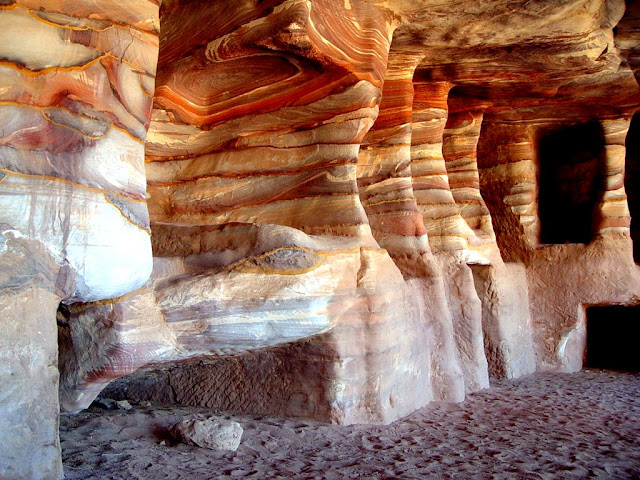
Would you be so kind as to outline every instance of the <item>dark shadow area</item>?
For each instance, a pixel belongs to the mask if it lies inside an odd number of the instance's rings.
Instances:
[[[586,309],[587,323],[587,344],[585,364],[586,367],[633,371],[640,371],[640,350],[637,345],[640,338],[640,306],[595,306]]]
[[[539,155],[539,213],[541,225],[540,242],[544,244],[588,243],[592,240],[593,224],[593,214],[603,188],[604,152],[605,141],[603,129],[597,121],[558,128],[545,133],[538,139]]]
[[[633,258],[636,263],[640,263],[640,114],[636,114],[633,118],[626,139],[625,187],[627,195],[629,208],[631,215],[631,235],[633,243]]]

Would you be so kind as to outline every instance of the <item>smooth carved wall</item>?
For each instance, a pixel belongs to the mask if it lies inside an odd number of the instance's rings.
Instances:
[[[126,8],[109,0],[90,7],[81,1],[20,0],[0,6],[0,227],[3,380],[15,392],[1,402],[3,433],[20,425],[23,431],[5,451],[0,476],[59,478],[56,410],[82,410],[111,380],[130,376],[111,387],[110,395],[211,407],[220,410],[313,418],[333,423],[390,422],[433,400],[461,401],[469,393],[489,386],[489,376],[514,378],[538,370],[573,371],[581,369],[588,332],[585,311],[591,305],[640,304],[640,274],[632,257],[625,163],[630,118],[639,107],[637,7],[619,0],[565,0],[543,5],[528,1],[390,2],[317,0],[131,2]],[[546,236],[553,223],[572,226],[560,240]],[[27,462],[19,454],[27,444],[39,453]],[[580,204],[581,217],[568,211],[566,202]],[[56,311],[60,365],[53,322]]]

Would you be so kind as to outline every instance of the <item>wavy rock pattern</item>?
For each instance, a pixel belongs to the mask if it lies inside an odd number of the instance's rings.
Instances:
[[[35,465],[44,465],[48,478],[60,477],[55,434],[55,342],[52,325],[54,307],[59,303],[60,403],[64,410],[84,409],[107,383],[146,366],[157,370],[129,381],[131,395],[244,412],[309,417],[333,423],[389,422],[433,400],[461,401],[466,393],[488,387],[488,375],[515,377],[537,370],[575,371],[582,366],[586,332],[585,306],[640,303],[640,275],[631,255],[630,216],[624,181],[625,144],[631,116],[640,108],[637,8],[620,0],[490,1],[243,0],[231,2],[141,1],[22,0],[0,2],[0,257],[0,303],[9,329],[0,352],[8,374],[26,379],[18,395],[36,378],[49,409],[41,431],[31,430],[47,459],[30,463],[7,457],[0,475],[35,476]],[[21,374],[12,342],[41,353]],[[40,302],[25,324],[43,337],[22,334],[23,302]],[[29,408],[2,416],[20,425]],[[558,223],[584,235],[554,231]],[[14,399],[0,405],[8,413]]]
[[[244,381],[224,372],[238,368],[234,360],[217,360],[209,366],[173,374],[184,402],[228,406],[228,392],[243,391],[240,410],[315,416],[333,422],[384,421],[432,399],[461,399],[464,392],[488,386],[487,374],[514,377],[533,371],[548,348],[559,353],[557,368],[572,369],[578,354],[561,349],[565,321],[538,320],[553,302],[529,291],[537,288],[537,257],[546,258],[539,239],[538,184],[538,138],[555,125],[586,120],[589,103],[598,102],[603,120],[607,191],[598,206],[599,224],[593,235],[624,233],[628,220],[620,167],[624,155],[620,146],[627,118],[620,112],[637,102],[637,89],[630,70],[621,69],[611,30],[624,13],[615,2],[603,10],[594,2],[561,2],[542,12],[529,3],[520,3],[508,28],[498,28],[500,1],[469,18],[469,5],[455,5],[439,22],[406,5],[390,5],[388,9],[360,3],[286,1],[253,7],[241,2],[222,20],[216,6],[207,7],[216,19],[210,26],[195,25],[192,6],[165,5],[158,78],[146,151],[155,272],[146,290],[110,306],[82,307],[83,328],[92,332],[93,309],[118,309],[121,325],[134,325],[138,295],[153,303],[162,338],[136,357],[96,356],[96,374],[72,363],[62,402],[69,409],[81,408],[105,382],[149,363],[241,353],[319,334],[302,343],[254,355],[283,382],[269,403],[260,403]],[[329,383],[305,384],[311,374],[292,378],[292,356]],[[122,327],[113,343],[125,352],[138,343],[136,331]],[[228,380],[198,387],[207,368]],[[454,28],[470,32],[466,48],[456,47]],[[416,374],[408,379],[392,378],[399,364]],[[422,392],[412,391],[407,382],[422,382]],[[353,338],[361,338],[357,351],[346,347]],[[401,342],[392,335],[398,327],[406,332]],[[377,309],[356,307],[370,303],[375,294]],[[325,275],[335,275],[337,281],[324,282]],[[342,11],[336,20],[326,12]]]
[[[476,149],[480,134],[484,110],[482,104],[472,110],[466,100],[464,105],[457,106],[454,98],[450,98],[450,105],[447,121],[443,135],[443,154],[452,195],[460,210],[460,214],[479,240],[484,239],[490,242],[495,240],[491,223],[491,218],[480,192],[479,177],[476,156]]]
[[[347,22],[329,27],[326,9],[344,8],[344,3],[287,2],[218,38],[213,31],[202,48],[158,73],[156,107],[147,143],[149,194],[156,268],[150,286],[159,316],[166,322],[165,355],[157,358],[154,347],[135,357],[112,355],[88,369],[71,360],[63,368],[73,380],[63,385],[63,407],[73,409],[85,405],[104,382],[152,361],[198,358],[253,350],[330,331],[305,343],[297,354],[310,373],[294,378],[281,368],[288,351],[264,360],[265,367],[274,371],[273,383],[285,382],[288,397],[273,399],[287,412],[309,413],[297,405],[302,397],[319,418],[337,422],[387,421],[412,410],[436,395],[412,391],[416,381],[430,390],[429,364],[419,346],[426,341],[438,344],[419,323],[429,310],[415,293],[431,287],[418,284],[407,285],[385,250],[373,239],[367,202],[361,204],[359,145],[376,118],[389,44],[388,13],[362,3],[344,11]],[[124,300],[117,342],[125,350],[138,340],[128,328],[136,314],[132,299]],[[434,369],[433,378],[438,398],[463,398],[462,378],[456,365],[459,380],[451,386]],[[102,316],[105,306],[90,314],[72,314],[71,326],[86,322],[87,335],[109,337],[111,328],[96,332],[91,316]],[[401,382],[394,376],[395,367],[409,361],[414,366]],[[451,350],[432,362],[437,370],[452,362]],[[437,338],[454,348],[450,330],[437,332]],[[200,392],[187,374],[180,390]],[[208,84],[200,81],[202,71],[221,79]],[[432,302],[446,315],[442,291]],[[229,75],[248,64],[253,67],[240,77]],[[223,374],[230,382],[221,392],[244,380]],[[400,342],[402,329],[415,338]],[[243,408],[258,408],[252,396]],[[414,204],[415,222],[422,224]],[[308,384],[315,371],[319,380]],[[71,330],[71,340],[80,336]]]
[[[96,2],[2,2],[0,9],[0,256],[3,265],[0,283],[0,307],[3,311],[0,379],[8,387],[0,405],[5,446],[0,457],[0,475],[4,478],[62,478],[57,428],[59,407],[55,312],[60,302],[96,301],[121,295],[138,288],[148,279],[152,266],[150,232],[145,193],[144,144],[151,111],[158,46],[158,4],[144,0],[128,3],[126,10],[118,2],[106,1]]]
[[[144,206],[146,185],[143,160],[144,142],[149,121],[155,70],[154,55],[159,45],[154,30],[136,30],[134,20],[131,28],[101,20],[71,17],[52,4],[51,10],[35,11],[29,5],[13,3],[0,9],[0,21],[5,25],[1,69],[0,121],[3,127],[0,139],[0,161],[4,232],[28,232],[29,238],[42,240],[57,263],[67,265],[76,276],[74,291],[57,292],[68,301],[88,301],[117,296],[139,287],[148,277],[151,266],[149,255],[149,218]],[[29,38],[34,48],[29,48],[8,38]]]
[[[415,91],[412,110],[411,163],[412,182],[419,209],[428,233],[430,246],[434,252],[464,252],[468,250],[469,241],[473,235],[461,216],[459,208],[452,194],[443,153],[443,137],[448,115],[448,95],[452,85],[446,82],[423,82],[417,79],[413,82]]]

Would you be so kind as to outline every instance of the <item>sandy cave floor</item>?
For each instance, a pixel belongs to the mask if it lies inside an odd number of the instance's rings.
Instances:
[[[469,395],[465,402],[458,404],[433,403],[403,419],[386,426],[330,426],[307,421],[254,417],[233,417],[245,429],[238,452],[220,452],[172,443],[166,428],[186,416],[207,411],[205,409],[176,407],[168,409],[139,407],[126,411],[86,411],[74,416],[62,416],[60,432],[66,478],[76,480],[103,479],[217,479],[221,478],[370,479],[640,479],[640,374],[595,370],[587,370],[574,374],[534,374],[518,380],[492,380],[493,388]]]

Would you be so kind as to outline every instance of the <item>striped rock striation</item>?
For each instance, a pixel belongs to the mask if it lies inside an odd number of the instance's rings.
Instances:
[[[71,306],[66,312],[71,330],[64,332],[70,352],[81,352],[88,341],[102,346],[89,361],[63,354],[62,405],[70,410],[84,407],[107,382],[150,364],[162,368],[138,377],[140,384],[156,383],[147,393],[130,381],[129,391],[186,404],[204,404],[218,409],[311,417],[336,423],[389,421],[431,400],[461,400],[466,392],[488,387],[488,375],[515,377],[540,369],[573,371],[581,367],[585,343],[585,305],[638,302],[638,272],[630,256],[629,217],[624,189],[624,135],[639,98],[633,69],[625,63],[631,32],[618,48],[612,29],[624,16],[624,2],[557,2],[544,8],[523,1],[506,16],[501,1],[475,8],[468,2],[444,7],[424,1],[420,8],[398,2],[381,7],[364,2],[292,1],[252,5],[240,2],[222,17],[217,3],[204,12],[188,1],[163,5],[159,68],[146,156],[154,261],[152,279],[142,291],[110,303]],[[546,143],[556,153],[563,142],[564,166],[551,183],[577,182],[578,193],[591,198],[589,206],[579,204],[562,218],[576,218],[569,231],[587,231],[587,238],[547,239],[543,225],[553,230],[554,219],[539,213],[546,203],[571,205],[575,192],[563,199],[543,189]],[[592,160],[569,159],[584,135],[598,139],[588,147]],[[581,275],[580,262],[592,257],[592,276]],[[200,26],[194,19],[205,15],[216,20]]]
[[[612,27],[624,24],[624,2],[559,2],[543,7],[522,1],[506,15],[502,1],[483,5],[391,2],[383,7],[364,2],[292,1],[252,5],[240,2],[222,17],[217,3],[203,12],[187,1],[163,5],[159,70],[146,155],[155,268],[148,287],[115,303],[72,307],[70,342],[91,339],[105,348],[88,363],[70,359],[63,368],[62,404],[70,410],[84,407],[107,382],[149,364],[172,365],[139,379],[157,386],[139,394],[228,410],[314,417],[331,422],[389,421],[431,400],[461,400],[466,392],[488,387],[488,375],[515,377],[540,369],[575,370],[582,366],[586,304],[635,303],[638,297],[638,273],[629,255],[628,212],[623,182],[624,129],[639,102],[632,64],[634,28],[626,27],[619,48]],[[579,133],[562,132],[562,126],[594,125],[593,138],[602,130],[602,160],[597,142],[592,142],[593,161],[565,168],[563,183],[584,167],[593,173],[578,184],[593,201],[568,215],[589,238],[547,241],[539,210],[548,197],[552,205],[572,203],[541,191],[546,139],[560,128],[556,142],[582,143]],[[577,265],[593,251],[594,279],[586,280]],[[216,19],[204,26],[194,20],[205,15]],[[170,362],[192,359],[181,368]],[[580,296],[561,293],[578,289]]]
[[[1,376],[13,393],[1,401],[3,432],[21,428],[2,458],[0,477],[59,478],[56,411],[84,409],[111,380],[110,395],[209,407],[220,410],[313,418],[332,423],[390,422],[433,400],[461,401],[467,393],[489,387],[489,376],[514,378],[537,370],[576,371],[582,367],[588,332],[588,306],[640,304],[640,273],[633,257],[636,159],[626,148],[640,116],[638,3],[620,0],[492,1],[252,0],[201,2],[193,0],[137,1],[23,0],[0,2],[0,254],[3,262],[0,305],[4,313]],[[57,308],[60,384],[57,397],[56,343],[53,316]],[[35,446],[39,456],[26,460],[17,457],[25,445]]]
[[[145,284],[150,274],[152,262],[149,222],[145,194],[144,143],[150,119],[158,48],[158,4],[147,0],[128,2],[127,9],[112,1],[86,2],[45,1],[0,2],[0,264],[0,308],[2,312],[0,350],[0,380],[4,386],[0,402],[0,427],[4,443],[0,459],[0,478],[62,478],[58,436],[58,360],[56,313],[59,303],[91,302],[120,296]]]
[[[430,337],[422,319],[447,310],[439,293],[424,294],[434,284],[407,283],[386,250],[376,241],[366,208],[362,202],[360,144],[378,116],[394,17],[390,11],[360,1],[345,9],[344,2],[313,2],[289,1],[248,16],[241,3],[232,13],[241,25],[209,24],[199,40],[200,47],[182,53],[180,58],[165,65],[160,55],[154,110],[146,148],[149,206],[156,268],[145,294],[155,306],[162,338],[141,343],[136,327],[138,293],[114,306],[82,306],[82,315],[70,310],[70,345],[105,335],[105,354],[84,365],[74,360],[63,365],[62,407],[73,410],[87,405],[103,384],[144,364],[234,354],[307,338],[304,343],[268,353],[262,367],[273,373],[269,390],[278,392],[270,404],[262,405],[256,391],[245,393],[247,410],[279,408],[282,414],[307,416],[312,408],[318,417],[333,422],[390,421],[433,398],[431,383],[437,383],[438,398],[462,399],[464,388],[458,366],[453,384],[437,370],[443,362],[427,360],[435,354],[420,346],[440,340],[453,347],[450,330]],[[232,383],[217,388],[188,386],[195,377],[185,375],[181,393],[200,389],[217,396],[231,389],[258,388],[244,378],[220,373]],[[163,15],[162,47],[183,31],[172,27],[172,21],[182,25],[186,12],[168,6]],[[97,310],[117,311],[118,337],[113,339],[112,326],[95,331]],[[398,382],[396,368],[406,368],[408,374]],[[451,364],[450,354],[437,354]],[[201,71],[212,81],[203,83]],[[293,356],[301,365],[292,368]]]

